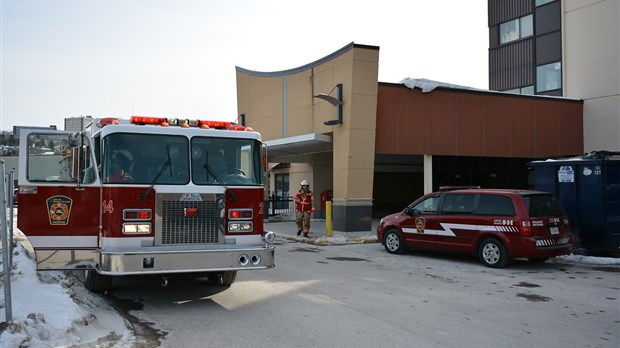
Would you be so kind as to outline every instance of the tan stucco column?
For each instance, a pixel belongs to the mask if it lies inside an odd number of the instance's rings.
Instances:
[[[351,80],[343,83],[344,102],[343,107],[344,116],[343,123],[333,127],[333,181],[334,185],[333,214],[333,229],[337,231],[366,231],[371,230],[372,220],[372,205],[375,147],[378,78],[378,66],[379,50],[353,50]]]
[[[375,131],[368,129],[352,129],[334,132],[333,173],[334,188],[333,209],[333,229],[337,231],[366,231],[371,229],[372,219],[372,202],[374,167],[374,145]]]

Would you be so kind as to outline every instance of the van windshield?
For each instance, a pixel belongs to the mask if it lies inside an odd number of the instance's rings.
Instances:
[[[530,217],[562,216],[566,215],[564,210],[559,200],[553,195],[538,194],[536,195],[527,195],[523,196]]]

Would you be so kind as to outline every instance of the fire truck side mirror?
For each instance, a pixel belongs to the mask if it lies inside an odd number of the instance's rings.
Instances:
[[[263,143],[261,147],[261,154],[262,174],[262,184],[266,186],[268,179],[268,165],[267,148],[266,144]]]
[[[71,146],[71,150],[70,154],[71,158],[70,164],[71,162],[71,179],[78,179],[79,172],[80,168],[79,158],[79,147],[76,146],[72,147]]]

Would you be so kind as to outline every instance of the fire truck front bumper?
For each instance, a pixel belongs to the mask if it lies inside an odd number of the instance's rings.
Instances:
[[[100,251],[100,273],[108,275],[156,274],[204,272],[238,270],[265,269],[274,267],[274,247],[269,245],[261,246],[213,245],[206,248],[202,246],[148,247],[133,249],[105,249]]]

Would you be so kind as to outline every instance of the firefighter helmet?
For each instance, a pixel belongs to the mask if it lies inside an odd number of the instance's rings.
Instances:
[[[309,185],[308,181],[304,179],[305,180],[302,180],[300,185],[303,186],[309,186]]]

